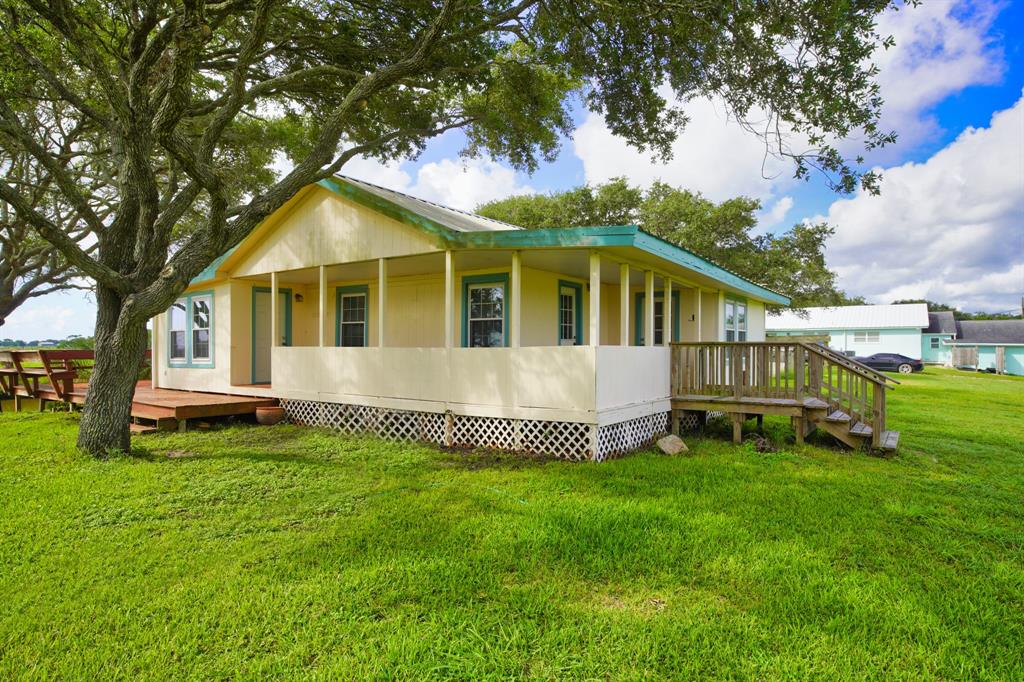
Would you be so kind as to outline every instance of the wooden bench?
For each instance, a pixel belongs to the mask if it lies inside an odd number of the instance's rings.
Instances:
[[[67,357],[62,357],[61,351],[36,350],[30,351],[5,352],[0,355],[0,361],[7,361],[4,355],[8,355],[15,372],[5,372],[5,378],[13,384],[8,386],[13,394],[43,400],[67,401],[74,388],[74,380],[78,372]],[[41,379],[46,379],[50,386],[40,385]]]

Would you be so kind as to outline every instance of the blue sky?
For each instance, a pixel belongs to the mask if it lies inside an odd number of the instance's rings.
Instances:
[[[895,37],[897,46],[881,55],[879,82],[886,102],[882,124],[899,132],[899,142],[867,160],[883,172],[882,196],[839,197],[818,177],[796,183],[788,163],[765,157],[760,142],[724,117],[721,105],[704,100],[687,104],[692,122],[675,145],[673,161],[658,166],[609,134],[600,117],[577,110],[573,139],[566,139],[558,160],[527,176],[490,159],[461,159],[462,136],[454,131],[433,142],[417,160],[383,166],[364,159],[348,166],[345,173],[459,208],[471,209],[483,201],[529,191],[554,191],[622,175],[643,186],[655,179],[699,191],[716,201],[742,194],[762,200],[761,230],[781,231],[803,220],[828,220],[838,231],[826,253],[845,290],[881,304],[897,298],[925,297],[952,303],[969,310],[1003,311],[1020,306],[1024,282],[1024,3],[930,1],[883,16],[881,31]],[[0,336],[33,339],[91,333],[95,309],[88,297],[77,292],[37,298],[16,311],[0,331]]]

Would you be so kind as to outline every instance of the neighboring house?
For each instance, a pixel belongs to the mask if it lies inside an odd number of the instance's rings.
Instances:
[[[928,312],[928,326],[922,331],[921,342],[921,359],[927,363],[949,365],[952,348],[947,344],[957,337],[957,322],[952,311]]]
[[[343,177],[335,177],[304,188],[238,245],[203,272],[168,312],[153,319],[153,387],[279,398],[291,421],[450,445],[493,446],[576,458],[599,458],[636,448],[666,429],[670,407],[670,341],[764,341],[765,304],[787,305],[790,299],[740,277],[688,251],[627,225],[527,230]]]
[[[865,356],[877,353],[896,353],[917,359],[923,359],[923,343],[922,330],[931,326],[926,303],[914,304],[841,306],[837,307],[814,307],[797,310],[786,310],[776,315],[768,315],[766,321],[766,332],[769,337],[806,336],[828,336],[828,347],[852,356]]]
[[[946,364],[957,367],[984,370],[991,370],[1002,373],[1024,376],[1024,320],[980,320],[976,321],[957,321],[956,339],[946,342],[949,348]]]

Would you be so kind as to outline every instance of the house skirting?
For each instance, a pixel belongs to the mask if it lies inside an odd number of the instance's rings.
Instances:
[[[448,447],[488,448],[528,454],[551,456],[572,460],[602,460],[627,453],[652,443],[658,435],[668,430],[670,412],[655,412],[613,423],[601,425],[577,422],[479,416],[404,410],[380,407],[282,398],[280,402],[290,423],[329,428],[344,434],[359,435],[371,434],[386,440],[410,442],[425,442]]]

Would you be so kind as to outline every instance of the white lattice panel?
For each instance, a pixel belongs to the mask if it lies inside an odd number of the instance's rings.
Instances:
[[[669,416],[668,411],[645,416],[610,425],[599,427],[598,435],[597,459],[602,460],[608,457],[620,455],[650,444],[655,438],[659,434],[667,431]]]
[[[689,431],[693,431],[702,426],[705,420],[703,413],[694,411],[685,411],[679,417],[679,429],[684,432]]]
[[[398,410],[366,406],[283,399],[281,401],[289,422],[294,424],[326,427],[349,435],[372,434],[388,440],[409,441],[422,441],[445,444],[445,414]]]

